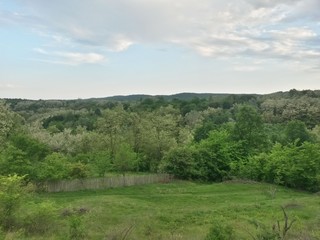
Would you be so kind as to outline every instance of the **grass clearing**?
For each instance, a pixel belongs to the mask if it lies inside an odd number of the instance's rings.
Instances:
[[[289,219],[297,219],[292,228],[288,233],[288,239],[320,239],[320,196],[292,190],[273,185],[256,183],[223,183],[205,184],[182,181],[177,181],[169,184],[156,184],[95,191],[86,191],[45,194],[41,194],[39,198],[52,200],[58,205],[62,212],[66,209],[85,209],[89,211],[80,217],[86,233],[86,239],[119,239],[128,233],[127,239],[204,239],[212,225],[218,220],[231,225],[238,239],[250,239],[250,234],[257,234],[257,230],[254,223],[260,223],[270,231],[278,219],[283,225],[283,213],[280,206],[285,206]],[[47,237],[53,239],[63,239],[68,233],[68,217],[60,217],[59,230],[53,235]]]

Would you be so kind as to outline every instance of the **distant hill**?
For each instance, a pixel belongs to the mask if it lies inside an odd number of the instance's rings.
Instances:
[[[198,93],[186,92],[169,95],[154,95],[142,94],[122,95],[118,95],[107,97],[95,98],[81,99],[65,100],[61,99],[41,100],[35,100],[12,98],[2,99],[14,105],[20,102],[37,103],[45,102],[49,103],[62,102],[93,102],[100,103],[108,101],[120,101],[124,102],[139,101],[146,99],[157,99],[161,98],[165,100],[170,101],[174,99],[180,100],[184,100],[188,101],[196,98],[201,99],[207,99],[211,98],[216,100],[221,99],[232,96],[237,97],[253,96],[257,97],[268,98],[284,98],[299,97],[304,95],[310,97],[320,97],[320,90],[300,90],[292,89],[289,91],[282,91],[266,94],[246,94],[224,93]]]
[[[150,98],[153,99],[162,98],[165,100],[169,100],[169,101],[174,99],[183,100],[191,100],[195,98],[203,99],[214,98],[223,98],[232,95],[253,95],[251,94],[237,94],[217,93],[190,93],[184,92],[186,93],[180,93],[169,95],[147,95],[143,94],[129,95],[120,95],[103,98],[103,99],[107,100],[122,101],[138,101]],[[258,94],[253,94],[256,95]]]
[[[44,112],[49,108],[61,109],[68,108],[66,109],[99,108],[112,108],[118,102],[128,103],[133,102],[142,102],[148,99],[152,100],[169,102],[175,100],[182,101],[205,100],[209,100],[210,102],[221,103],[215,105],[226,108],[230,107],[235,103],[244,103],[255,99],[261,101],[268,99],[293,99],[303,97],[316,98],[320,98],[320,90],[305,90],[299,91],[295,89],[291,89],[290,91],[270,93],[271,94],[240,94],[218,93],[193,93],[187,92],[168,95],[149,95],[145,94],[123,95],[113,96],[101,98],[77,99],[69,100],[39,100],[17,99],[2,99],[15,111],[22,112],[22,111],[31,113],[34,112]]]

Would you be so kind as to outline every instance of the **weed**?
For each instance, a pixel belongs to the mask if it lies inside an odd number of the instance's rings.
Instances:
[[[107,240],[124,240],[128,239],[128,238],[132,232],[135,226],[135,225],[132,224],[127,227],[125,227],[119,231],[116,231],[108,234],[105,238]]]
[[[86,231],[81,218],[82,217],[74,215],[69,218],[69,239],[72,240],[79,240],[86,239],[87,236]]]
[[[282,227],[279,220],[275,221],[277,222],[270,228],[266,227],[265,225],[256,221],[251,221],[256,227],[259,231],[256,235],[249,233],[250,236],[255,240],[284,240],[286,237],[288,232],[291,228],[296,219],[289,221],[289,219],[284,207],[281,206],[282,211],[284,216],[283,220],[283,224]]]
[[[276,225],[278,235],[282,238],[280,239],[285,239],[286,236],[288,232],[291,228],[293,224],[296,220],[297,219],[294,219],[290,221],[289,220],[289,219],[284,207],[281,206],[282,212],[283,210],[284,218],[284,223],[282,227],[280,225],[280,221],[277,221],[277,227]]]
[[[234,232],[233,228],[222,219],[215,219],[211,228],[210,229],[208,234],[206,235],[205,240],[231,240],[235,239]]]
[[[269,187],[269,189],[265,191],[266,196],[270,199],[274,199],[276,198],[276,194],[278,190],[277,189],[276,187],[272,186],[273,187]]]

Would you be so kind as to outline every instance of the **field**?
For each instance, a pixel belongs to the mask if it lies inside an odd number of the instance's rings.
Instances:
[[[279,221],[281,230],[285,221],[281,206],[285,207],[289,221],[296,219],[288,233],[287,239],[320,239],[320,197],[315,194],[304,193],[272,185],[256,183],[237,183],[233,182],[209,184],[176,181],[168,184],[157,184],[119,188],[100,191],[84,191],[69,193],[60,193],[42,194],[39,198],[53,200],[60,209],[61,215],[72,212],[85,212],[76,218],[80,220],[75,224],[74,229],[85,235],[87,239],[204,239],[213,225],[231,226],[235,230],[236,239],[252,239],[260,233],[266,231],[272,231],[272,226]],[[70,217],[59,216],[60,225],[58,231],[54,231],[53,235],[46,237],[50,239],[65,239],[70,230]]]

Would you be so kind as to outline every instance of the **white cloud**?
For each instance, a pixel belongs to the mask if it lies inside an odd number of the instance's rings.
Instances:
[[[17,16],[11,16],[11,20],[38,30],[52,37],[58,48],[64,47],[65,54],[60,54],[60,57],[77,64],[102,62],[104,50],[117,52],[124,51],[134,44],[156,43],[172,43],[181,45],[207,57],[219,57],[250,56],[256,58],[266,58],[285,59],[294,61],[305,56],[317,56],[320,50],[316,44],[310,41],[315,39],[319,40],[319,29],[317,24],[320,20],[320,0],[232,0],[228,1],[196,0],[143,0],[119,0],[115,1],[109,0],[103,1],[99,0],[85,1],[70,0],[66,1],[60,0],[51,1],[35,0],[14,0],[26,8]],[[78,53],[73,53],[76,47],[78,52],[96,52],[97,55]],[[10,18],[7,14],[4,18]]]
[[[66,59],[68,62],[76,64],[87,63],[97,63],[102,62],[105,58],[104,56],[96,53],[86,53],[68,52],[59,52],[54,55],[59,56],[60,56]]]
[[[43,54],[48,54],[48,52],[41,48],[36,48],[32,50],[35,50],[33,51]]]
[[[0,84],[0,90],[7,90],[19,88],[19,86],[9,83],[3,83],[5,84]]]
[[[292,5],[300,1],[298,0],[266,0],[258,0],[260,1],[254,0],[245,0],[253,6],[257,8],[274,7],[276,5],[287,4]]]
[[[253,72],[259,70],[260,68],[256,66],[243,66],[239,65],[241,66],[235,66],[234,69],[235,71],[242,72]]]
[[[301,40],[313,38],[317,37],[318,34],[314,31],[306,27],[300,27],[302,28],[295,27],[291,27],[284,30],[276,30],[270,31],[274,36],[275,38],[282,39],[296,39]]]
[[[111,47],[107,48],[109,51],[113,51],[118,52],[124,51],[130,47],[130,46],[134,44],[134,42],[124,36],[120,35],[115,35],[111,40],[109,45],[111,45]]]
[[[90,53],[70,52],[49,52],[41,48],[37,48],[33,50],[38,53],[47,57],[48,58],[37,59],[35,59],[43,62],[47,62],[59,64],[73,65],[88,64],[103,63],[106,59],[103,55],[95,53]]]

